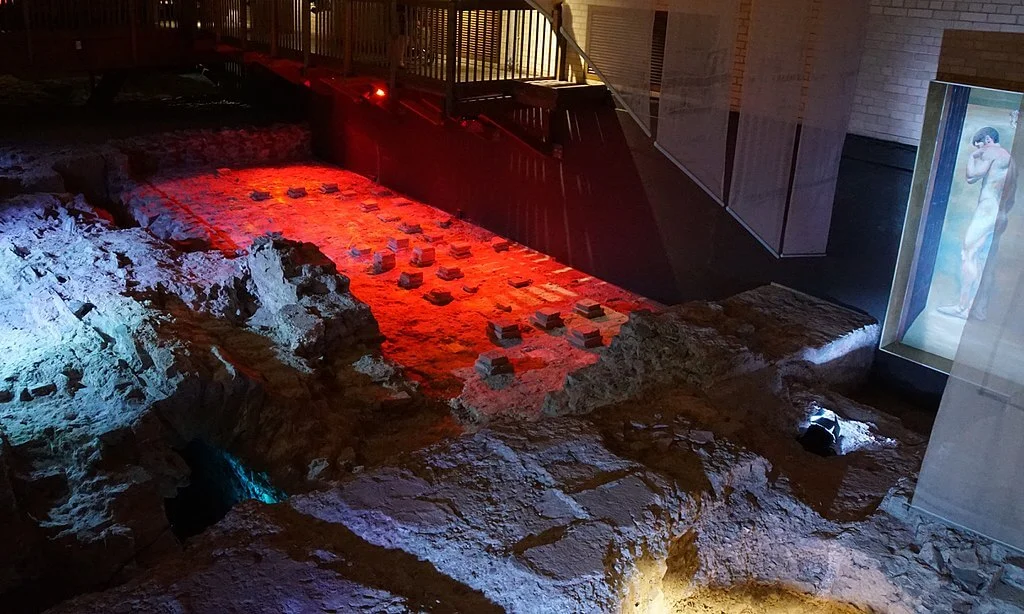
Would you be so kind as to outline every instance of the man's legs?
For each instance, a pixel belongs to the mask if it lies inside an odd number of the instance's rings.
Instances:
[[[993,234],[989,232],[974,239],[969,243],[965,242],[962,253],[959,300],[957,304],[939,308],[938,312],[966,319],[979,289],[985,258],[988,252],[987,248]],[[970,232],[967,238],[971,238]]]

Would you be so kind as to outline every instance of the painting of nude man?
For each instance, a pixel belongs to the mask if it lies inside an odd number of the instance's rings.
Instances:
[[[999,259],[1000,245],[1010,241],[1018,244],[1021,224],[1011,223],[1024,212],[1014,210],[1018,195],[1019,156],[1024,153],[1024,137],[1018,137],[1018,124],[1023,96],[1019,93],[949,85],[936,140],[928,187],[924,194],[923,215],[913,270],[899,328],[899,344],[938,357],[938,364],[947,364],[956,358],[965,326],[969,320],[984,321],[988,316],[988,305],[1001,286],[993,264]]]

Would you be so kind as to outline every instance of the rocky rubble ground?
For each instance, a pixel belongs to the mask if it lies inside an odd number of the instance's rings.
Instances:
[[[1020,612],[1022,558],[996,545],[940,525],[911,511],[907,501],[925,440],[896,419],[839,394],[865,367],[857,348],[870,347],[876,326],[859,315],[777,287],[767,287],[718,303],[693,304],[661,314],[637,314],[597,364],[577,373],[565,395],[591,399],[594,411],[532,423],[496,425],[277,505],[246,504],[151,571],[111,591],[70,601],[55,612],[214,611],[277,612],[828,612]],[[827,406],[839,415],[852,441],[827,459],[802,449],[796,438],[800,422],[813,406]],[[701,329],[702,347],[715,349],[699,360],[708,376],[684,382],[689,345],[672,331]],[[638,374],[659,361],[658,375],[623,395],[608,372],[615,368]],[[770,311],[783,307],[791,316],[775,321]],[[743,326],[765,317],[775,328]]]
[[[36,611],[67,597],[52,612],[728,612],[921,612],[1024,613],[1024,555],[924,518],[908,506],[927,438],[899,418],[857,401],[877,343],[878,325],[861,314],[776,286],[763,287],[722,301],[692,303],[662,311],[633,313],[595,363],[576,371],[545,402],[546,417],[538,422],[508,420],[468,433],[380,354],[378,323],[319,247],[270,234],[236,252],[220,250],[216,228],[156,210],[132,179],[136,172],[211,164],[234,155],[259,164],[277,151],[272,143],[305,138],[288,128],[262,136],[271,146],[228,152],[215,132],[195,154],[185,138],[133,155],[129,146],[53,153],[0,152],[0,268],[0,575],[0,603],[13,611]],[[281,503],[245,502],[183,546],[174,536],[165,504],[194,476],[181,451],[196,440],[229,452],[291,496]],[[827,458],[804,449],[797,437],[812,411],[834,410],[845,435]],[[116,203],[127,191],[142,197],[121,210],[140,227],[123,228],[87,201]]]
[[[241,257],[229,259],[216,252],[183,253],[139,228],[120,229],[80,197],[30,193],[9,199],[0,206],[0,385],[0,515],[5,521],[1,593],[27,604],[59,595],[102,586],[120,580],[157,556],[180,548],[170,533],[163,502],[188,483],[189,468],[175,450],[196,439],[222,447],[271,475],[274,482],[292,493],[357,466],[400,452],[412,440],[412,449],[449,428],[441,410],[423,409],[415,388],[375,350],[379,332],[368,307],[348,293],[347,281],[315,247],[276,237],[262,237]],[[393,424],[381,424],[381,414],[393,417]]]

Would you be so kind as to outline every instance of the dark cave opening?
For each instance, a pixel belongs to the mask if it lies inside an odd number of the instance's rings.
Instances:
[[[267,503],[276,503],[287,499],[287,494],[273,486],[265,473],[254,471],[228,452],[197,438],[178,451],[191,469],[189,485],[178,490],[177,496],[165,500],[165,509],[174,534],[181,540],[197,535],[220,520],[237,504],[246,500],[254,499]]]

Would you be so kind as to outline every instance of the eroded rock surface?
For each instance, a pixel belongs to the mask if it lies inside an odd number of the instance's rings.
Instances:
[[[0,603],[29,611],[80,591],[113,588],[66,601],[53,612],[730,612],[1024,612],[1024,558],[990,542],[937,524],[907,506],[927,436],[856,399],[878,338],[878,325],[858,313],[773,285],[717,302],[692,303],[658,313],[634,312],[615,340],[546,401],[548,419],[524,422],[530,412],[503,411],[502,400],[525,407],[552,387],[538,380],[536,365],[559,357],[524,342],[513,383],[486,390],[491,427],[456,438],[462,428],[377,350],[378,324],[320,248],[274,235],[233,239],[211,223],[209,193],[165,192],[178,183],[135,183],[139,173],[189,171],[267,162],[277,154],[273,139],[294,137],[281,156],[303,155],[309,137],[300,129],[245,139],[225,133],[190,134],[156,146],[142,140],[69,157],[0,157],[0,193],[84,191],[115,204],[141,227],[117,230],[103,212],[67,195],[22,195],[0,203],[0,441]],[[294,496],[281,504],[244,503],[183,548],[171,533],[163,502],[189,480],[189,468],[177,451],[197,440],[229,451]],[[819,457],[799,445],[799,427],[819,407],[834,411],[844,428],[835,456]],[[225,168],[213,174],[228,203],[251,190],[239,173]],[[405,341],[404,357],[432,337],[394,334],[392,346]]]
[[[563,390],[550,394],[545,403],[545,412],[554,415],[586,412],[603,405],[637,397],[660,388],[676,386],[695,387],[706,390],[728,380],[770,369],[781,371],[801,370],[806,376],[824,384],[850,384],[863,379],[870,367],[881,328],[870,317],[774,284],[745,292],[720,302],[694,302],[657,312],[634,312],[597,364],[571,374]]]
[[[0,203],[0,369],[0,509],[6,564],[0,591],[27,592],[62,579],[43,599],[107,584],[129,576],[137,566],[180,547],[170,533],[163,502],[188,482],[189,469],[174,450],[197,438],[232,450],[294,491],[368,461],[361,451],[365,443],[384,436],[395,446],[385,452],[372,452],[370,460],[400,452],[411,438],[419,443],[439,435],[425,427],[438,416],[428,410],[415,418],[418,425],[403,435],[404,416],[396,416],[390,432],[378,432],[379,412],[396,409],[389,399],[400,397],[405,407],[417,404],[416,390],[399,375],[378,382],[350,365],[357,360],[381,363],[373,344],[379,332],[368,308],[349,294],[346,280],[316,248],[277,237],[262,239],[243,257],[229,259],[216,252],[184,254],[139,228],[117,229],[79,196],[21,195]]]
[[[605,431],[608,424],[628,417],[620,410],[602,410],[593,418],[556,418],[528,427],[497,427],[418,454],[403,464],[361,475],[332,489],[295,497],[274,507],[249,502],[156,570],[112,591],[74,600],[54,612],[220,611],[238,608],[248,612],[315,611],[452,612],[689,612],[693,611],[918,612],[954,611],[1013,612],[1017,606],[997,595],[1006,565],[997,562],[982,540],[967,538],[908,512],[899,501],[901,488],[894,488],[886,507],[857,522],[828,521],[794,496],[768,460],[724,441],[695,438],[688,419],[670,419],[669,425],[635,419],[628,454],[612,452],[623,445]],[[926,550],[955,549],[976,556],[979,580],[972,589],[962,585],[942,555],[918,556]]]

